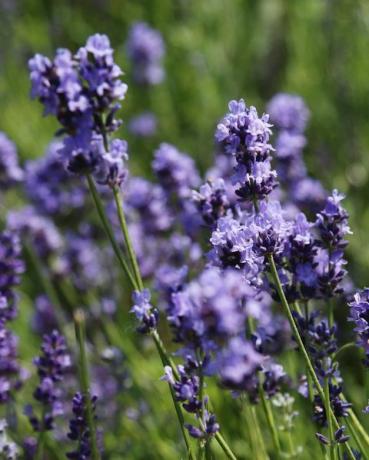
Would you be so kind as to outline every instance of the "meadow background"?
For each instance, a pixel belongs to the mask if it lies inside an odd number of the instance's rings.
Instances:
[[[369,2],[365,0],[248,0],[148,0],[144,1],[88,0],[0,0],[0,126],[18,146],[21,162],[40,156],[56,130],[56,124],[52,118],[42,119],[42,106],[30,100],[27,61],[36,51],[51,56],[57,47],[76,49],[94,32],[107,33],[116,51],[116,59],[126,73],[129,90],[121,112],[125,124],[120,132],[130,144],[130,163],[132,172],[150,176],[149,166],[153,150],[161,141],[170,142],[194,157],[202,171],[211,164],[214,147],[214,129],[218,119],[226,112],[228,100],[242,98],[262,111],[270,98],[279,91],[297,93],[303,97],[312,113],[307,133],[308,141],[305,157],[311,175],[321,180],[326,189],[335,187],[346,193],[353,234],[348,251],[350,275],[359,287],[369,284],[369,103]],[[121,458],[128,442],[135,445],[128,458],[179,458],[174,426],[167,422],[172,419],[165,386],[157,380],[161,371],[155,358],[136,375],[151,395],[146,416],[141,424],[125,421],[124,431],[129,433],[129,440],[117,441],[113,434],[108,442],[113,450],[121,449],[115,458]],[[166,78],[162,84],[145,90],[133,83],[124,45],[130,25],[137,20],[144,20],[162,33],[166,46],[165,66]],[[144,110],[153,111],[158,118],[157,134],[148,140],[133,137],[125,127],[131,118]],[[236,440],[235,450],[241,452],[245,444],[234,433],[242,433],[242,423],[231,414],[238,402],[215,400],[220,420],[228,420],[222,431]],[[346,370],[348,385],[355,380],[348,392],[363,407],[365,396],[357,385],[362,382],[362,376]],[[27,316],[21,316],[16,326],[23,350],[28,347]],[[299,442],[313,450],[317,448],[312,431],[297,429]],[[146,456],[151,444],[156,447],[152,457]],[[137,395],[128,392],[125,398],[134,400]],[[301,427],[304,422],[300,417],[296,423]]]

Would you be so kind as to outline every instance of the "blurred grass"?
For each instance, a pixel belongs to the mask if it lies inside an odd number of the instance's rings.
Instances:
[[[121,0],[67,0],[0,0],[0,95],[1,107],[0,130],[5,131],[17,144],[22,161],[41,155],[57,127],[51,118],[42,119],[40,104],[30,101],[27,61],[37,51],[51,56],[57,47],[78,48],[90,34],[97,32],[108,34],[116,51],[117,60],[126,72],[129,91],[121,113],[125,121],[144,110],[152,110],[159,118],[159,130],[154,139],[142,140],[130,136],[123,125],[121,135],[129,140],[133,172],[148,174],[153,149],[162,141],[172,142],[195,157],[202,171],[211,163],[213,148],[213,135],[215,124],[225,111],[228,100],[242,97],[262,111],[270,96],[280,91],[295,92],[304,97],[312,113],[308,134],[309,143],[305,154],[310,172],[328,187],[337,187],[348,194],[347,206],[350,212],[354,236],[350,238],[350,272],[358,286],[369,284],[369,246],[366,241],[369,228],[369,77],[369,2],[365,0],[310,0],[306,2],[282,0]],[[178,447],[169,407],[165,408],[159,428],[155,416],[164,406],[167,396],[165,386],[157,382],[159,375],[156,361],[151,361],[140,369],[144,390],[154,391],[152,414],[145,418],[145,425],[138,429],[134,422],[126,421],[125,433],[129,432],[135,448],[131,458],[145,459],[151,442],[155,449],[151,458],[178,458]],[[143,20],[162,31],[167,49],[165,64],[167,78],[163,84],[150,90],[141,89],[131,81],[129,64],[123,51],[129,25],[135,20]],[[227,424],[225,434],[242,434],[245,425],[232,415],[237,410],[235,401],[215,399],[215,404]],[[15,327],[21,336],[21,350],[31,354],[37,345],[27,330],[31,301],[25,297],[22,306],[24,313]],[[298,430],[301,445],[312,446],[313,431],[305,428]],[[241,455],[248,447],[243,441],[234,447]],[[364,395],[356,395],[358,402],[363,405]],[[141,436],[146,432],[151,432],[147,439]]]

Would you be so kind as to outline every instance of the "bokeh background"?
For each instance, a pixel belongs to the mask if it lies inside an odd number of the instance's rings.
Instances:
[[[150,162],[154,148],[162,141],[170,142],[194,157],[202,171],[211,164],[214,147],[214,131],[217,121],[225,113],[229,99],[243,98],[263,112],[268,99],[280,91],[296,93],[303,97],[311,111],[305,158],[311,175],[321,180],[326,189],[337,188],[347,194],[346,206],[349,210],[353,234],[350,238],[349,255],[349,270],[355,284],[361,287],[369,284],[369,6],[368,0],[115,0],[0,0],[0,131],[5,131],[17,145],[21,162],[40,156],[56,130],[54,119],[43,118],[41,105],[30,100],[27,61],[36,51],[51,56],[59,46],[76,50],[92,34],[98,32],[108,34],[116,51],[116,59],[125,72],[129,90],[122,109],[124,124],[120,134],[129,141],[131,169],[136,173],[150,175]],[[125,43],[129,28],[134,21],[145,21],[162,33],[166,47],[165,65],[166,77],[162,84],[146,90],[134,84],[125,50]],[[154,137],[147,139],[134,138],[125,127],[130,119],[145,110],[153,111],[158,119],[158,130]],[[161,450],[171,458],[169,446],[163,443]]]

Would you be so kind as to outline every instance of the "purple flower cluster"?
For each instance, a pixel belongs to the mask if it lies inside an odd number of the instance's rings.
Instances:
[[[56,329],[51,334],[44,335],[41,350],[42,354],[34,360],[40,382],[33,394],[35,399],[42,407],[42,414],[40,417],[35,414],[32,406],[27,406],[26,411],[33,428],[36,432],[47,431],[54,429],[54,419],[64,413],[63,406],[61,399],[61,384],[67,371],[71,365],[70,357],[67,351],[66,343],[64,338]]]
[[[186,198],[191,194],[191,190],[199,185],[200,179],[193,159],[187,155],[180,152],[178,150],[175,146],[167,143],[162,143],[154,153],[154,159],[152,163],[152,168],[164,190],[173,194],[180,199]]]
[[[151,85],[159,84],[164,80],[165,73],[161,63],[165,53],[165,46],[161,34],[144,22],[136,22],[131,27],[126,45],[127,54],[132,64],[133,70],[133,76],[136,82],[140,84]]]
[[[86,200],[86,189],[74,176],[66,171],[64,167],[58,152],[62,147],[61,141],[53,141],[47,149],[45,156],[26,164],[25,181],[25,188],[27,195],[37,210],[42,214],[56,218],[64,218],[69,217],[72,212],[82,212],[84,208]]]
[[[109,143],[106,139],[106,133],[116,131],[122,121],[115,119],[115,113],[121,107],[117,101],[124,99],[127,89],[127,85],[121,82],[122,71],[114,61],[112,49],[107,35],[96,34],[88,38],[85,46],[80,48],[75,55],[65,49],[59,49],[53,61],[37,53],[29,62],[30,74],[32,85],[32,97],[39,99],[45,107],[45,114],[52,114],[57,118],[62,127],[61,132],[65,134],[63,145],[59,152],[68,170],[77,174],[94,173],[100,183],[119,186],[125,178],[127,173],[124,163],[127,158],[127,146],[125,141],[115,140]]]
[[[236,193],[241,201],[252,202],[256,202],[268,196],[276,186],[276,173],[271,167],[270,151],[273,150],[269,142],[269,137],[271,133],[269,121],[269,116],[265,114],[260,118],[257,113],[255,107],[247,107],[242,99],[239,101],[231,101],[229,104],[229,112],[218,125],[215,135],[216,140],[222,145],[226,153],[235,157],[237,163],[233,177],[233,183],[238,185]]]
[[[154,114],[150,112],[145,112],[136,116],[130,120],[128,127],[129,131],[133,134],[139,137],[143,137],[144,138],[153,136],[156,132],[157,128],[157,120]]]
[[[16,233],[6,230],[0,233],[0,403],[5,403],[10,399],[12,392],[20,387],[20,368],[17,361],[18,355],[17,347],[18,343],[18,339],[7,327],[7,322],[12,320],[16,317],[17,311],[17,296],[13,288],[20,283],[20,276],[24,270],[24,264],[21,258],[21,248],[20,241]]]
[[[13,288],[20,283],[20,276],[24,270],[24,264],[21,258],[21,247],[19,238],[16,233],[9,230],[6,230],[0,233],[0,321],[7,321],[12,319],[16,316],[17,310],[16,302],[17,298]]]
[[[200,394],[200,378],[198,374],[199,369],[203,364],[188,356],[186,357],[185,365],[180,365],[177,369],[179,376],[178,380],[174,377],[172,368],[169,366],[165,366],[165,373],[163,380],[167,381],[173,390],[176,400],[182,403],[182,407],[188,412],[194,414],[201,422],[199,427],[189,424],[185,424],[190,435],[195,438],[209,438],[219,431],[219,425],[216,420],[215,415],[208,411],[206,406],[207,402],[206,397],[201,401]]]
[[[77,391],[73,398],[73,407],[72,405],[73,417],[69,423],[69,427],[68,438],[73,441],[77,442],[77,449],[66,454],[67,458],[74,460],[91,459],[91,435],[87,421],[87,413],[86,396]],[[91,397],[91,404],[93,413],[95,413],[97,397]]]
[[[156,328],[158,320],[158,310],[150,304],[151,295],[149,289],[144,289],[142,292],[136,291],[133,294],[132,299],[134,304],[130,312],[134,313],[139,323],[138,331],[145,334],[148,333]]]
[[[319,210],[325,198],[325,192],[320,182],[309,177],[303,159],[303,150],[306,145],[306,140],[304,133],[310,114],[302,98],[296,95],[283,93],[279,93],[271,99],[267,107],[268,112],[272,121],[277,129],[277,135],[275,143],[278,175],[282,187],[287,189],[289,199],[298,206],[302,206],[308,210],[315,212]]]
[[[369,289],[367,288],[356,293],[353,298],[349,303],[350,313],[349,320],[353,322],[355,326],[354,330],[357,336],[357,345],[363,349],[365,353],[365,358],[364,362],[367,367],[369,367]]]
[[[332,196],[327,198],[324,209],[317,215],[316,226],[320,239],[318,244],[321,248],[318,254],[318,277],[320,290],[323,296],[330,297],[343,293],[342,282],[347,272],[344,267],[346,264],[343,251],[348,243],[345,238],[351,232],[348,223],[348,214],[341,204],[345,196],[334,189]]]
[[[209,181],[201,186],[198,192],[197,191],[193,191],[192,199],[196,204],[199,211],[205,223],[206,224],[212,226],[222,217],[226,214],[227,210],[230,206],[225,187],[224,179],[219,178],[212,182]]]
[[[23,170],[19,167],[18,162],[17,152],[15,144],[7,137],[5,133],[0,132],[0,190],[4,190],[23,179]]]

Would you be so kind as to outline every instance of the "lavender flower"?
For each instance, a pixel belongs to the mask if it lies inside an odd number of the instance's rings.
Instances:
[[[271,120],[275,125],[279,129],[287,130],[299,133],[304,131],[310,115],[309,111],[302,98],[296,95],[284,93],[279,93],[272,98],[268,104],[267,110],[270,115]]]
[[[63,244],[61,236],[53,222],[46,217],[39,215],[33,207],[29,206],[19,210],[9,212],[7,221],[8,229],[19,234],[24,238],[29,238],[39,257],[43,259],[47,258],[56,253],[60,250]]]
[[[200,345],[204,351],[213,349],[217,341],[224,342],[227,338],[238,334],[243,330],[246,318],[244,302],[255,297],[256,291],[246,283],[240,273],[231,269],[222,272],[215,268],[208,268],[202,272],[198,279],[193,281],[180,291],[173,293],[170,306],[167,313],[169,322],[174,330],[177,341],[184,342],[187,347],[195,348]]]
[[[20,368],[18,362],[18,350],[17,352],[18,341],[17,337],[10,331],[6,328],[4,319],[0,319],[0,403],[5,403],[10,400],[14,391],[20,388]]]
[[[365,357],[364,364],[369,368],[369,289],[368,288],[357,292],[353,297],[352,301],[348,304],[350,309],[350,313],[349,320],[355,323],[354,331],[357,333],[357,345],[363,349],[365,353]]]
[[[4,190],[8,188],[12,185],[22,180],[23,176],[23,170],[19,167],[17,153],[15,144],[7,137],[5,133],[0,132],[0,190]]]
[[[156,132],[157,128],[157,120],[154,114],[150,112],[144,112],[141,114],[136,116],[130,120],[128,127],[131,133],[139,137],[144,137],[144,138],[153,136]]]
[[[73,417],[69,423],[69,427],[68,438],[78,443],[76,450],[67,453],[66,456],[70,459],[77,460],[88,459],[91,455],[91,434],[88,427],[87,418],[86,396],[82,395],[79,391],[73,396]],[[91,400],[92,411],[95,412],[97,399],[94,395]]]
[[[184,424],[190,435],[195,438],[209,438],[219,431],[219,425],[216,420],[215,415],[209,412],[207,408],[207,397],[203,397],[203,400],[200,399],[200,378],[198,374],[203,363],[200,363],[187,355],[185,365],[180,365],[177,369],[179,376],[179,380],[175,379],[171,366],[165,366],[165,374],[162,379],[168,382],[172,388],[177,401],[181,402],[184,409],[188,412],[196,415],[202,422],[199,427],[189,424]]]
[[[241,201],[249,201],[254,202],[262,199],[269,195],[276,186],[276,172],[271,168],[270,161],[270,153],[273,149],[269,143],[269,137],[271,133],[269,121],[269,116],[264,114],[260,119],[254,106],[248,107],[242,99],[239,101],[231,101],[229,104],[229,112],[218,125],[215,135],[216,140],[222,145],[226,153],[235,157],[237,163],[235,169],[235,173],[232,179],[234,184],[239,184],[236,193]]]
[[[13,288],[20,283],[20,276],[24,270],[24,264],[21,258],[21,248],[20,241],[16,233],[12,233],[10,229],[0,233],[0,321],[9,321],[15,317],[17,309],[16,304],[17,299],[15,294]]]
[[[120,126],[121,121],[114,118],[116,112],[120,107],[117,101],[124,99],[127,87],[120,79],[122,72],[113,59],[113,53],[108,37],[104,35],[96,34],[88,38],[85,47],[80,48],[74,56],[69,50],[59,49],[53,61],[40,55],[36,55],[29,63],[32,86],[32,96],[37,98],[45,105],[45,114],[54,114],[62,126],[62,132],[68,134],[64,139],[60,153],[69,171],[77,174],[96,173],[101,181],[109,184],[120,185],[126,174],[122,163],[126,156],[126,144],[122,141],[114,141],[105,149],[103,138],[107,132],[113,132]]]
[[[151,295],[149,289],[145,289],[141,292],[137,291],[134,292],[132,297],[134,304],[131,310],[135,315],[139,323],[138,331],[145,334],[151,331],[156,328],[158,320],[158,313],[157,309],[153,307],[150,303]]]
[[[71,365],[70,357],[67,351],[65,339],[60,333],[55,330],[50,334],[44,336],[41,348],[42,354],[34,360],[34,361],[40,381],[34,393],[35,400],[39,402],[43,408],[41,418],[34,414],[32,406],[26,407],[26,412],[33,427],[36,432],[52,430],[54,426],[54,418],[64,413],[61,398],[61,391],[60,384]]]
[[[127,54],[133,66],[133,75],[136,82],[140,84],[155,85],[161,83],[165,75],[162,65],[162,61],[165,51],[164,43],[160,33],[143,22],[137,22],[132,25],[129,34],[128,39],[126,44]]]
[[[86,188],[71,174],[66,171],[58,153],[62,147],[62,142],[58,141],[53,141],[48,147],[45,156],[26,164],[25,183],[26,193],[38,211],[42,214],[49,215],[55,217],[67,217],[74,211],[82,212],[86,199]]]
[[[164,190],[170,193],[175,193],[176,196],[180,198],[185,198],[189,196],[192,189],[198,186],[200,181],[199,175],[196,169],[194,161],[189,156],[178,151],[172,144],[162,143],[154,154],[154,159],[152,163],[152,167],[159,180]]]
[[[240,337],[235,337],[230,340],[228,345],[217,358],[215,365],[220,377],[221,383],[229,389],[241,391],[253,391],[257,383],[257,370],[259,370],[264,360],[264,357],[256,351],[251,343]]]
[[[201,214],[205,223],[208,225],[214,225],[219,218],[224,216],[229,206],[229,202],[226,193],[224,181],[220,178],[212,182],[207,182],[201,186],[199,192],[193,190],[192,198]]]
[[[328,197],[325,207],[317,216],[316,227],[319,233],[321,250],[318,253],[317,258],[320,289],[323,296],[331,297],[339,294],[343,292],[341,284],[346,274],[344,267],[346,263],[343,257],[343,250],[348,244],[345,239],[346,235],[351,233],[348,223],[348,214],[340,203],[345,196],[334,189],[331,197]]]

